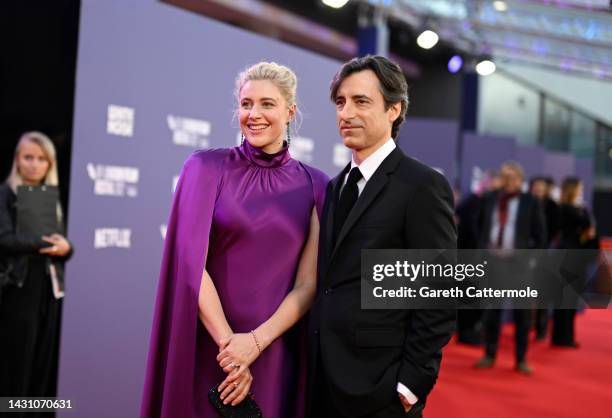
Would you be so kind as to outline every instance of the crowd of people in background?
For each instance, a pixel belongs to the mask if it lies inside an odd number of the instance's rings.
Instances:
[[[597,248],[595,221],[584,203],[582,181],[576,177],[565,177],[558,189],[551,176],[535,176],[527,182],[523,168],[516,161],[507,161],[501,165],[499,171],[490,170],[485,172],[471,194],[456,201],[456,216],[459,249],[580,249]],[[534,329],[535,341],[545,341],[551,327],[551,345],[559,347],[579,348],[575,330],[576,309],[555,309],[551,308],[513,309],[510,303],[511,317],[515,326],[515,341],[516,371],[530,376],[534,370],[527,361],[530,331]],[[479,369],[494,367],[503,315],[503,309],[461,309],[458,314],[458,342],[473,345],[483,345],[485,354],[475,365]]]

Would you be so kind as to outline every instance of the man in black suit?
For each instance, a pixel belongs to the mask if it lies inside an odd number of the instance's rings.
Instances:
[[[546,248],[546,226],[540,202],[528,193],[522,193],[521,189],[524,178],[524,171],[519,163],[512,161],[508,161],[501,165],[500,173],[503,184],[501,190],[487,195],[483,201],[481,216],[480,248],[487,248],[507,250],[516,249],[533,249]],[[528,345],[529,321],[529,309],[512,309],[515,326],[516,354],[516,371],[525,374],[531,374],[533,370],[526,361],[526,356]],[[493,367],[497,351],[501,323],[502,309],[492,309],[485,312],[485,356],[476,364],[476,368],[488,368]]]
[[[344,143],[352,152],[352,162],[328,185],[320,235],[318,291],[311,312],[309,326],[309,373],[308,396],[309,416],[313,418],[421,416],[427,396],[434,386],[439,371],[442,347],[449,341],[455,325],[455,310],[361,310],[360,254],[362,249],[456,249],[456,234],[453,218],[453,194],[445,178],[434,170],[404,155],[395,142],[408,105],[407,84],[401,68],[380,55],[349,60],[336,74],[331,86],[331,97],[336,106],[338,127]]]
[[[487,170],[484,173],[476,189],[456,206],[456,213],[458,238],[457,245],[459,249],[474,249],[479,248],[479,231],[478,218],[483,198],[488,193],[498,190],[501,185],[501,180],[498,173],[493,170]],[[470,345],[481,345],[482,341],[481,329],[482,325],[482,309],[459,309],[457,317],[457,342]]]
[[[551,177],[543,177],[539,176],[531,179],[530,184],[530,192],[533,197],[539,200],[543,211],[547,232],[546,248],[552,248],[557,237],[558,231],[558,223],[559,209],[557,203],[552,199],[551,195],[554,182]],[[536,338],[539,342],[545,339],[548,327],[548,309],[544,308],[535,309],[535,319],[534,324],[536,332]]]

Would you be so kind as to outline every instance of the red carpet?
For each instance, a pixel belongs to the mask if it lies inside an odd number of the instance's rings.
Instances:
[[[580,349],[569,349],[551,348],[549,342],[534,342],[531,337],[528,360],[536,372],[531,376],[522,376],[513,371],[514,363],[513,358],[514,342],[512,325],[506,326],[501,337],[499,352],[495,368],[487,370],[476,370],[472,366],[483,354],[482,349],[452,343],[446,348],[439,380],[428,401],[424,416],[428,418],[477,418],[481,417],[510,418],[608,418],[612,417],[612,310],[591,310],[577,316],[576,329]]]

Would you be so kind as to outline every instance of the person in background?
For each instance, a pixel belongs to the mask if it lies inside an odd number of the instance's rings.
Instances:
[[[501,165],[500,172],[503,184],[500,190],[487,195],[483,200],[480,223],[480,247],[484,248],[508,250],[513,249],[530,249],[543,248],[546,244],[546,226],[539,201],[526,193],[521,193],[521,189],[524,178],[524,172],[522,167],[518,162],[508,161]],[[490,309],[485,312],[485,356],[474,365],[478,368],[489,368],[494,365],[501,326],[502,309]],[[512,309],[515,326],[516,356],[516,371],[530,375],[533,371],[527,362],[526,357],[528,346],[529,318],[529,310],[523,309]]]
[[[28,132],[21,137],[15,151],[12,169],[6,183],[0,186],[0,259],[3,266],[0,273],[4,277],[0,302],[0,397],[55,397],[56,393],[59,339],[62,301],[54,296],[50,274],[55,274],[58,280],[63,281],[63,263],[72,255],[72,246],[63,235],[55,234],[48,236],[30,236],[16,232],[16,189],[20,185],[38,186],[43,185],[58,186],[57,163],[55,149],[50,139],[40,132]],[[28,413],[26,417],[53,416],[53,413]],[[62,226],[61,210],[58,206],[58,219]],[[20,414],[10,414],[16,417]]]
[[[554,196],[555,186],[553,178],[547,176],[543,178],[546,185],[545,192],[543,199],[543,208],[546,220],[548,243],[549,247],[554,246],[554,244],[558,238],[559,232],[559,206]]]
[[[479,241],[478,218],[481,210],[482,200],[487,193],[491,193],[497,190],[501,187],[501,180],[499,174],[494,170],[486,170],[483,175],[474,191],[458,203],[455,213],[455,218],[457,223],[458,237],[457,245],[459,249],[478,249]],[[459,309],[457,316],[457,342],[470,345],[480,345],[482,341],[482,310],[478,309]]]
[[[558,232],[558,205],[551,197],[554,186],[554,180],[549,177],[539,176],[531,179],[529,189],[532,196],[539,200],[544,212],[547,229],[547,237],[546,248],[552,247],[557,238]],[[534,327],[536,332],[536,340],[541,341],[545,339],[547,333],[549,313],[548,309],[543,308],[535,309]]]
[[[581,180],[575,177],[568,177],[562,182],[559,210],[559,239],[556,248],[575,250],[587,249],[587,245],[595,236],[595,227],[588,209],[583,205],[583,186]],[[576,309],[555,309],[553,314],[552,345],[556,346],[577,348],[578,344],[575,339],[575,321]],[[578,257],[571,257],[575,260],[582,260],[581,254],[577,253]],[[582,272],[586,275],[586,265],[579,264],[583,267]],[[582,282],[584,277],[579,277],[577,282]]]
[[[544,177],[538,177],[534,177],[530,180],[529,185],[529,191],[533,197],[541,201],[545,199],[547,192],[547,185],[546,181]]]

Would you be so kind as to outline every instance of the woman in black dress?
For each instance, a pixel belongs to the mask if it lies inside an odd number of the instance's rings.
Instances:
[[[56,397],[56,387],[62,291],[57,287],[53,292],[52,274],[56,283],[63,283],[63,263],[72,253],[71,245],[64,236],[57,234],[49,236],[34,236],[16,232],[16,191],[18,186],[58,185],[57,167],[54,147],[49,138],[39,132],[29,132],[22,136],[16,148],[12,170],[5,184],[0,185],[0,397]],[[59,226],[63,225],[61,209],[58,204],[56,209]],[[43,416],[54,416],[50,413],[38,415],[29,412],[26,417]]]
[[[585,249],[588,242],[593,239],[595,232],[591,216],[582,203],[583,187],[580,179],[575,177],[568,177],[562,182],[561,195],[558,215],[559,239],[557,248],[576,250]],[[553,346],[577,347],[574,328],[576,309],[555,309],[553,316],[552,342]],[[572,287],[579,293],[585,282],[587,264],[580,261],[586,258],[580,253],[576,253],[570,258],[580,264],[583,270],[582,276],[573,281]]]

